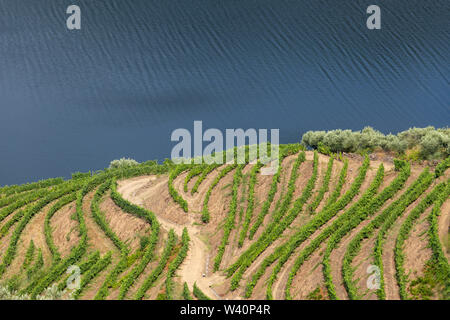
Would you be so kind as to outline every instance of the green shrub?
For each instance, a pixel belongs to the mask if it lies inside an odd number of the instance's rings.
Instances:
[[[219,164],[213,164],[206,166],[203,170],[201,174],[195,183],[192,189],[191,188],[191,193],[192,195],[197,192],[199,187],[204,180],[207,176],[207,175],[220,166]]]
[[[97,262],[100,258],[100,252],[97,250],[89,255],[86,260],[82,262],[79,266],[81,275],[85,274],[93,265],[97,263]],[[71,274],[67,274],[60,282],[58,286],[59,291],[63,291],[66,287],[68,283],[69,277],[71,277],[73,273],[73,271]]]
[[[444,160],[439,163],[436,167],[435,172],[435,178],[437,178],[443,175],[448,168],[450,167],[450,156]]]
[[[186,200],[178,193],[173,185],[173,181],[183,172],[187,170],[190,166],[191,165],[179,164],[181,165],[177,165],[171,172],[170,171],[168,184],[169,192],[174,201],[179,204],[183,211],[187,213],[188,211],[188,205]]]
[[[174,247],[176,243],[176,236],[173,230],[170,230],[169,233],[165,248],[159,261],[158,265],[146,279],[142,285],[138,290],[135,296],[135,300],[141,300],[149,289],[155,282],[161,274],[165,267],[169,259]]]
[[[94,264],[92,266],[82,277],[81,279],[80,288],[75,291],[73,295],[74,300],[75,299],[79,299],[79,298],[88,284],[95,278],[107,267],[111,264],[112,258],[112,253],[108,252],[104,257],[100,259]]]
[[[335,203],[341,194],[342,189],[346,181],[348,169],[348,160],[344,158],[344,164],[340,172],[338,182],[335,188],[328,199],[327,200],[323,210],[328,208]]]
[[[35,246],[33,240],[31,240],[25,255],[25,258],[22,267],[22,269],[27,270],[34,258],[35,248]]]
[[[332,156],[332,152],[330,148],[322,143],[323,142],[319,142],[318,146],[317,147],[318,152],[326,155]]]
[[[248,196],[247,207],[243,224],[239,235],[238,246],[242,247],[249,228],[250,223],[253,215],[255,198],[254,193],[255,186],[257,178],[257,174],[262,166],[262,163],[258,162],[252,169],[250,173],[250,179],[248,187]]]
[[[97,225],[102,229],[105,234],[113,243],[117,247],[119,251],[127,251],[128,249],[126,246],[119,238],[111,228],[108,223],[105,217],[105,214],[101,212],[99,206],[101,200],[103,196],[111,187],[113,184],[115,187],[115,180],[107,180],[98,188],[91,202],[91,210],[92,216]],[[117,192],[114,195],[115,200],[118,197]]]
[[[37,182],[24,184],[22,185],[5,186],[1,188],[0,189],[0,194],[2,194],[6,197],[10,196],[11,195],[33,190],[45,188],[56,186],[65,182],[63,178],[50,178],[52,179],[42,180]]]
[[[35,264],[28,269],[27,270],[27,278],[30,279],[38,273],[38,271],[40,271],[44,265],[44,263],[43,256],[41,248],[39,248],[37,258]]]
[[[109,169],[121,169],[128,168],[139,165],[139,164],[136,160],[128,158],[120,158],[122,159],[110,161],[110,164]]]
[[[186,257],[189,249],[189,243],[190,239],[186,228],[184,228],[182,235],[181,243],[181,247],[176,257],[169,265],[166,280],[166,296],[167,300],[173,300],[173,278],[176,271],[182,263]]]
[[[398,155],[402,155],[409,150],[414,150],[414,156],[410,153],[408,157],[413,161],[417,155],[421,159],[440,159],[449,156],[450,144],[450,128],[436,129],[434,127],[420,128],[412,128],[394,135],[390,134],[386,135],[370,127],[367,127],[360,131],[343,130],[319,131],[309,131],[304,134],[302,138],[302,144],[313,149],[321,149],[318,151],[328,154],[331,152],[344,152],[363,153],[372,151],[379,148],[388,152],[394,152]]]
[[[15,211],[23,207],[33,203],[49,194],[49,190],[40,188],[24,194],[24,195],[17,199],[12,203],[5,207],[0,210],[0,222],[1,222],[11,214]]]
[[[27,206],[24,210],[22,210],[17,211],[11,219],[10,219],[5,223],[3,225],[0,230],[0,239],[7,235],[12,226],[21,220],[24,214],[25,213],[23,212],[27,210]]]
[[[207,167],[206,165],[196,165],[190,170],[189,171],[185,178],[184,183],[184,192],[187,193],[188,191],[188,183],[195,177],[201,174]]]
[[[400,171],[408,164],[405,161],[397,159],[394,159],[394,163],[395,171]]]
[[[195,297],[199,300],[211,300],[208,296],[201,291],[196,284],[195,282],[193,288],[193,293]]]
[[[82,179],[90,178],[92,174],[90,171],[85,173],[78,172],[72,173],[72,178],[73,180]]]
[[[232,230],[235,226],[235,219],[237,206],[239,185],[241,181],[242,175],[242,171],[243,165],[239,165],[236,170],[233,177],[232,193],[232,197],[231,199],[229,212],[228,212],[224,227],[224,233],[220,245],[219,245],[217,254],[214,260],[214,271],[217,271],[219,269],[226,246],[228,243],[229,236]]]
[[[323,198],[325,193],[329,190],[329,183],[331,178],[334,159],[334,158],[335,157],[331,156],[327,166],[327,170],[324,177],[322,185],[317,195],[314,199],[312,203],[308,205],[307,212],[311,214],[313,214],[321,202]]]
[[[206,193],[203,204],[202,211],[202,220],[204,223],[208,223],[210,219],[210,213],[208,209],[209,198],[210,198],[212,191],[220,181],[223,177],[224,177],[231,171],[236,168],[237,165],[233,164],[227,166],[219,172],[218,176],[216,177],[209,187],[208,191]]]
[[[183,296],[184,300],[192,300],[192,298],[190,293],[189,288],[186,282],[185,281],[183,288]]]

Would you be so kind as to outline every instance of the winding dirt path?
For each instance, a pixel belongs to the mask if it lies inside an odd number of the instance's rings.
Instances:
[[[158,212],[154,212],[158,219],[162,227],[168,231],[171,229],[180,237],[185,227],[187,228],[190,238],[190,247],[186,258],[177,273],[180,277],[182,283],[185,281],[192,290],[194,283],[206,294],[211,298],[220,298],[211,287],[214,284],[224,281],[225,277],[218,274],[211,274],[207,268],[207,261],[213,258],[208,256],[208,248],[204,242],[200,239],[200,228],[192,223],[196,222],[192,216],[188,216],[187,222],[182,224],[172,222],[158,214]],[[125,199],[139,206],[145,207],[145,195],[159,192],[160,188],[167,184],[166,178],[154,184],[151,183],[156,180],[156,177],[142,177],[129,181],[121,181],[118,191],[120,192]],[[143,187],[145,187],[145,192],[140,192]]]

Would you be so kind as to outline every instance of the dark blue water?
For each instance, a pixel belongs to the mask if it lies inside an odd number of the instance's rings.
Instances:
[[[449,126],[450,120],[450,0],[397,0],[393,1],[323,0],[225,0],[84,0],[0,0],[0,185],[24,182],[54,176],[68,176],[71,172],[101,169],[108,166],[110,160],[124,156],[132,157],[139,161],[169,157],[174,144],[170,140],[171,131],[181,127],[191,129],[195,120],[203,120],[204,127],[227,128],[280,128],[281,142],[297,142],[306,130],[342,128],[361,129],[368,124],[386,133],[400,131],[413,126]],[[71,4],[79,4],[82,11],[82,31],[66,30],[66,7]],[[366,28],[366,8],[371,4],[380,5],[382,12],[382,29],[371,31]]]

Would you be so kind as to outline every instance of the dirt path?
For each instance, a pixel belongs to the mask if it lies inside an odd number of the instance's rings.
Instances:
[[[154,212],[157,216],[162,227],[168,231],[171,229],[180,237],[185,227],[187,228],[190,238],[190,247],[186,258],[177,273],[180,277],[181,283],[186,282],[191,290],[193,288],[194,282],[206,294],[211,298],[219,298],[211,287],[214,283],[221,282],[226,278],[217,274],[210,275],[210,270],[206,270],[206,266],[208,258],[208,249],[206,245],[200,238],[200,228],[192,224],[195,220],[189,216],[187,223],[181,224],[172,222],[158,214],[158,212]],[[155,192],[168,181],[163,180],[145,189],[145,193],[139,191],[143,186],[148,185],[149,181],[155,180],[155,177],[144,177],[130,182],[126,181],[122,181],[118,190],[124,198],[133,203],[140,206],[144,206],[144,199],[143,195],[147,194],[151,194]],[[204,273],[207,276],[203,277]]]

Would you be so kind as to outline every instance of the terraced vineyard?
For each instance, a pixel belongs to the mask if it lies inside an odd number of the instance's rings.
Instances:
[[[382,157],[365,157],[354,154],[338,154],[331,156],[304,150],[302,146],[296,144],[280,146],[280,165],[275,175],[262,175],[263,163],[248,160],[246,164],[182,164],[149,162],[121,169],[109,169],[91,174],[74,174],[72,180],[54,179],[18,186],[0,187],[0,285],[15,298],[41,298],[51,292],[63,299],[337,299],[450,299],[450,276],[448,235],[450,215],[450,158],[430,167]]]

